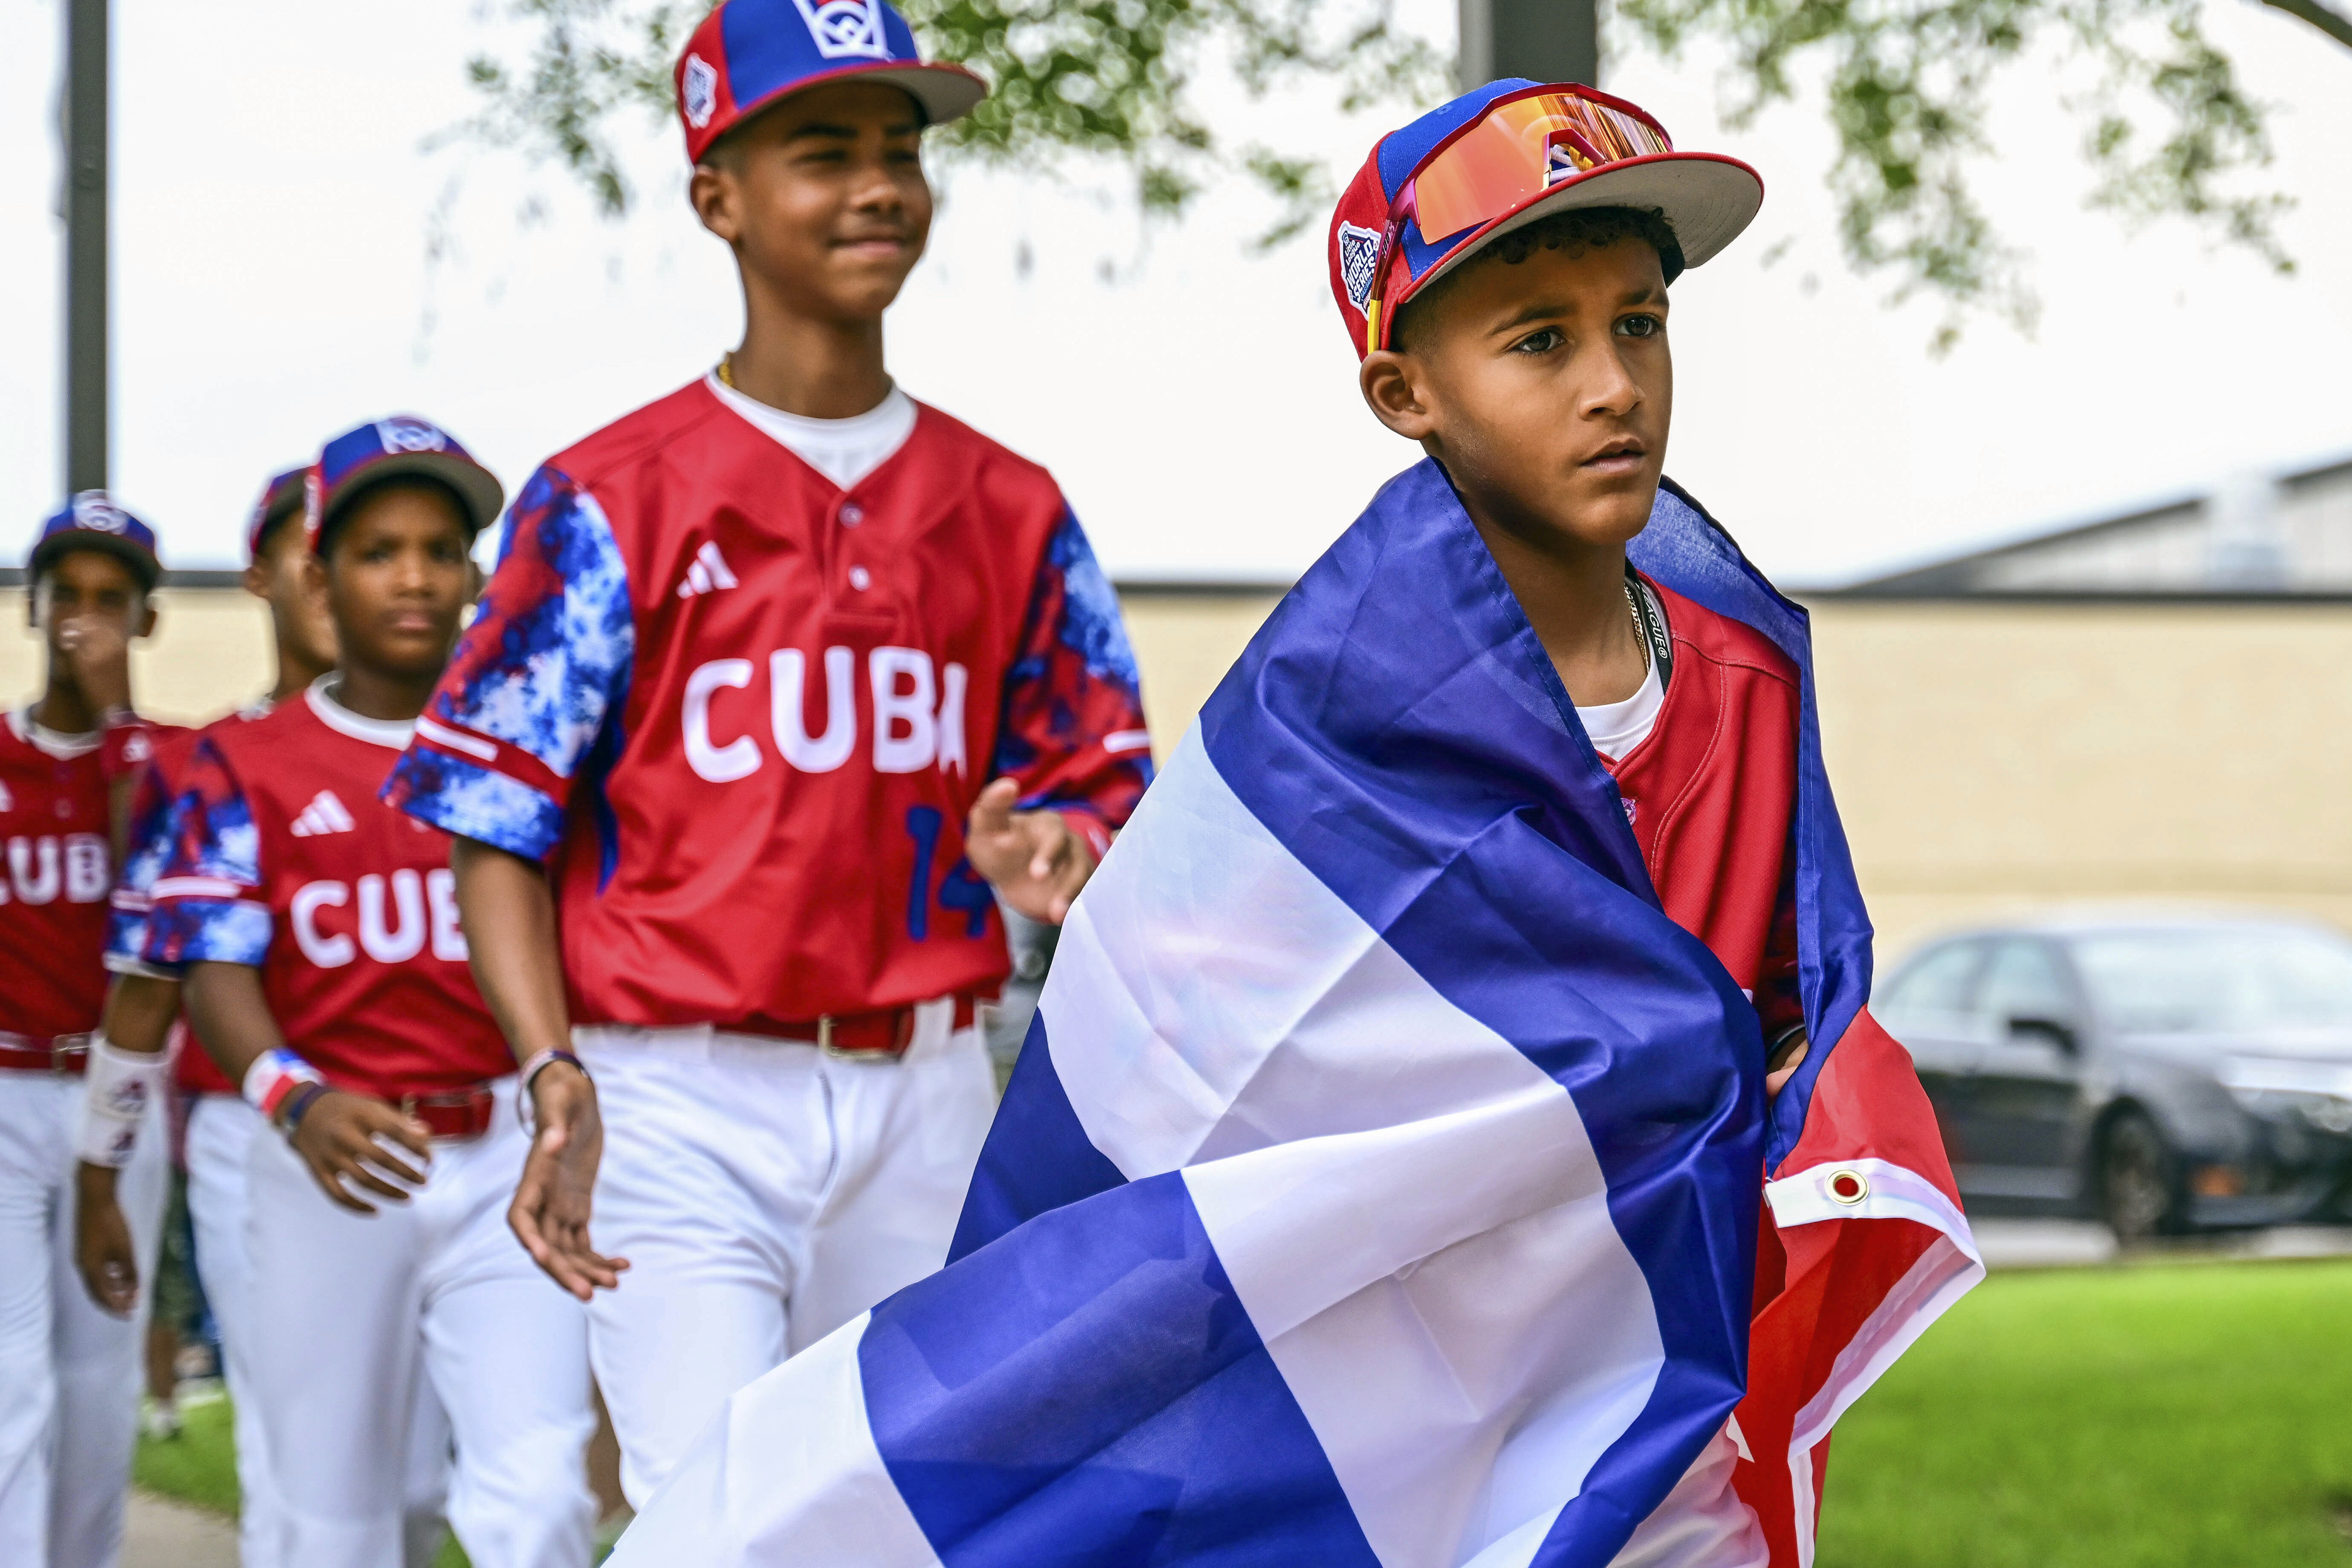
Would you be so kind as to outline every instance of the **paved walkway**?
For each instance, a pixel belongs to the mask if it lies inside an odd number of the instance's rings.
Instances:
[[[119,1568],[237,1568],[237,1549],[234,1527],[219,1516],[134,1489],[131,1494],[124,1546]]]
[[[2242,1259],[2352,1255],[2352,1227],[2294,1226],[2159,1239],[2120,1258],[2112,1234],[2101,1224],[2081,1221],[1981,1218],[1971,1226],[1988,1266],[1993,1269],[2096,1265],[2117,1261],[2146,1262],[2189,1258]]]

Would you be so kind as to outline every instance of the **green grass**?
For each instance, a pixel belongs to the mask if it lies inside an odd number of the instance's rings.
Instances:
[[[177,1499],[216,1512],[232,1515],[237,1511],[239,1492],[235,1468],[231,1407],[226,1397],[183,1408],[184,1429],[178,1437],[160,1442],[141,1437],[134,1458],[133,1480],[140,1488]]]
[[[1819,1568],[2347,1568],[2352,1551],[2337,1524],[2352,1490],[2352,1261],[2181,1265],[1998,1275],[1963,1300],[1839,1425],[1829,1467]]]
[[[1819,1565],[1834,1568],[2352,1568],[2352,1547],[2339,1528],[2352,1489],[2352,1261],[2170,1265],[1999,1275],[1962,1301],[1844,1419],[1832,1444]],[[135,1471],[139,1485],[226,1512],[236,1499],[226,1403],[189,1409],[184,1436],[168,1443],[142,1442]],[[453,1543],[442,1568],[464,1563]]]

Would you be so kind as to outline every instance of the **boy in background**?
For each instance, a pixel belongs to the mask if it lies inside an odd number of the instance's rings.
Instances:
[[[156,625],[149,596],[160,574],[152,530],[98,491],[79,493],[46,521],[27,562],[29,625],[45,641],[47,669],[43,695],[0,723],[0,1562],[34,1568],[104,1568],[115,1561],[137,1419],[145,1303],[132,1298],[127,1317],[101,1310],[81,1289],[74,1267],[77,1160],[121,1158],[125,1252],[152,1269],[166,1184],[163,1059],[114,1051],[100,1031],[107,984],[103,962],[117,797],[149,750],[145,729],[131,712],[129,648]]]
[[[329,443],[307,478],[310,584],[334,617],[337,670],[262,718],[210,730],[187,765],[172,861],[154,885],[148,956],[184,970],[196,1035],[280,1135],[254,1137],[247,1160],[247,1322],[260,1354],[248,1364],[280,1506],[277,1561],[301,1568],[399,1568],[404,1560],[409,1447],[419,1381],[429,1382],[455,1435],[450,1523],[480,1568],[583,1568],[593,1513],[583,1454],[592,1426],[583,1314],[517,1249],[500,1217],[528,1142],[516,1115],[512,1063],[469,975],[442,837],[382,805],[375,794],[446,662],[477,581],[469,546],[502,501],[499,484],[445,433],[421,420],[396,417],[360,426]]]

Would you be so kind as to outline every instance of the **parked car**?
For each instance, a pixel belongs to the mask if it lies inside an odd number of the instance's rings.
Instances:
[[[2158,1233],[2346,1216],[2352,1186],[2352,940],[2333,929],[2295,920],[2217,917],[2036,922],[1953,936],[1927,945],[1882,983],[1872,1011],[1909,1052],[1934,1106],[1965,1202],[1979,1213],[2096,1215],[2126,1242]]]

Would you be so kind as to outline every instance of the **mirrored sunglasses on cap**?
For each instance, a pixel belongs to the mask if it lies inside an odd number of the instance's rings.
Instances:
[[[1424,243],[1436,243],[1502,218],[1559,183],[1613,163],[1674,153],[1672,142],[1662,126],[1632,104],[1571,85],[1549,85],[1498,99],[1427,154],[1401,184],[1391,205],[1365,310],[1371,347],[1386,343],[1380,307],[1391,260],[1407,220],[1415,224]]]

